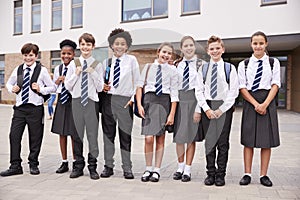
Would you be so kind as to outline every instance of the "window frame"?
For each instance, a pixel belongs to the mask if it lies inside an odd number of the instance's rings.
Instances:
[[[266,0],[261,0],[261,6],[265,6],[276,5],[283,4],[287,4],[287,0],[273,0],[269,2],[264,1]]]
[[[74,0],[71,0],[71,29],[78,28],[82,28],[83,26],[83,0],[80,2],[82,3],[73,3]],[[81,23],[82,24],[78,24],[74,25],[73,22],[74,14],[73,9],[76,8],[80,8],[80,6],[82,10]]]
[[[63,1],[61,0],[51,0],[51,16],[52,14],[51,19],[51,31],[62,30],[62,19],[63,11],[62,13]],[[53,27],[54,23],[54,12],[56,11],[60,11],[61,17],[61,26],[57,28],[55,28]],[[54,9],[53,4],[55,2],[61,2],[61,7],[55,7]]]
[[[41,7],[41,0],[31,0],[31,33],[40,33],[41,31],[41,12],[42,14]],[[39,16],[40,19],[39,30],[34,30],[33,27],[33,21],[34,21],[33,19],[35,14],[40,14],[36,16]],[[39,6],[40,9],[37,11],[33,11],[34,6]],[[38,1],[39,2],[34,2],[34,1]]]
[[[3,63],[3,67],[1,64],[0,67],[0,73],[1,71],[0,75],[0,88],[6,87],[5,86],[5,56],[4,54],[0,54],[0,63]],[[1,76],[3,76],[3,80],[1,77]],[[3,85],[2,83],[3,81]]]
[[[13,35],[22,35],[23,33],[23,1],[21,0],[16,0],[18,1],[14,1],[14,26]],[[17,26],[16,21],[17,17],[21,17],[21,23],[20,27],[21,31],[19,32],[16,31],[17,27],[16,29]],[[19,9],[20,9],[21,13],[20,11],[20,14],[17,14],[16,10]],[[17,4],[21,4],[22,5],[17,5]]]
[[[155,15],[154,17],[154,1],[156,0],[150,0],[151,2],[151,17],[147,18],[143,18],[130,20],[124,20],[124,5],[125,3],[123,2],[127,0],[122,0],[122,4],[121,17],[121,23],[127,23],[141,21],[153,20],[160,19],[168,18],[169,14],[169,4],[168,0],[166,0],[167,4],[167,14],[165,15]]]
[[[201,14],[201,10],[200,12],[201,9],[201,0],[197,0],[199,1],[199,10],[197,11],[192,11],[184,12],[184,1],[186,0],[181,0],[181,15],[180,16],[196,15]]]

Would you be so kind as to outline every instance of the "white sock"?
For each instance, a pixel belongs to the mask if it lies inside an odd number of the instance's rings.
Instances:
[[[146,166],[146,171],[148,171],[152,172],[153,169],[152,166]]]
[[[247,175],[251,177],[251,173],[244,173],[244,175]]]
[[[179,163],[178,162],[178,167],[177,172],[183,173],[182,172],[184,171],[185,167],[185,163],[183,162]]]
[[[62,160],[62,162],[68,162],[68,160]]]
[[[153,171],[158,173],[159,175],[160,173],[160,168],[155,167]]]
[[[183,174],[190,176],[191,172],[191,165],[185,165],[184,172]]]

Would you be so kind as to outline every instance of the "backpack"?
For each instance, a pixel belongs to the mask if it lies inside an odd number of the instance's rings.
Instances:
[[[45,102],[50,99],[51,95],[49,94],[44,95],[40,93],[36,90],[32,88],[32,83],[37,82],[37,80],[40,74],[42,66],[40,62],[36,62],[36,66],[33,72],[30,82],[30,89],[38,95],[43,97],[44,101]],[[23,64],[22,64],[18,67],[17,74],[17,85],[21,88],[22,88],[23,82],[23,72],[24,72],[23,68]],[[17,94],[21,91],[19,91],[15,94]]]
[[[109,58],[107,63],[108,63],[107,67],[106,67],[104,79],[104,83],[108,84],[110,75],[110,71],[112,63],[112,58]],[[104,99],[107,93],[103,91],[99,92],[98,91],[99,105],[99,112],[102,113],[102,108]]]
[[[226,77],[226,81],[228,85],[229,84],[230,76],[231,68],[231,64],[227,62],[224,62],[224,68]],[[207,73],[208,69],[210,63],[205,63],[203,66],[202,70],[203,80],[203,84],[205,84],[206,80]]]

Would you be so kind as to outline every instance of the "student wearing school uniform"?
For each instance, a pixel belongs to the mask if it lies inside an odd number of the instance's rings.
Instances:
[[[58,93],[58,98],[54,114],[51,131],[52,132],[59,135],[59,141],[62,158],[62,163],[60,167],[56,171],[56,173],[64,173],[69,171],[69,167],[67,157],[67,141],[68,137],[66,136],[71,136],[72,146],[72,151],[74,148],[74,144],[73,139],[79,139],[74,122],[73,118],[72,105],[72,97],[69,91],[65,87],[64,81],[68,70],[70,66],[76,67],[73,60],[75,55],[75,51],[77,46],[75,42],[68,39],[64,39],[60,44],[61,53],[60,53],[62,64],[55,67],[53,80],[57,88],[56,92]],[[75,161],[74,152],[73,154],[73,158]]]
[[[80,57],[76,61],[75,65],[69,67],[64,83],[66,88],[72,94],[72,104],[73,118],[80,141],[74,140],[74,148],[75,160],[73,163],[73,168],[69,178],[77,178],[83,175],[83,171],[85,164],[83,153],[83,143],[84,133],[86,132],[88,143],[88,169],[90,174],[90,178],[95,180],[99,179],[99,175],[97,171],[97,158],[99,153],[98,140],[99,113],[98,102],[98,92],[102,91],[103,85],[102,65],[92,57],[92,52],[95,46],[95,39],[91,33],[83,33],[79,39],[79,46],[81,53]]]
[[[238,71],[240,92],[244,98],[241,131],[241,144],[244,145],[244,175],[238,184],[243,185],[248,185],[251,181],[252,162],[253,160],[254,148],[261,148],[260,156],[261,160],[260,171],[260,183],[265,186],[270,187],[273,185],[271,180],[267,175],[271,154],[271,148],[274,148],[280,145],[280,143],[276,105],[275,98],[281,84],[280,77],[280,64],[277,58],[271,58],[266,54],[266,50],[268,43],[267,37],[263,32],[259,31],[252,35],[251,40],[251,45],[253,53],[248,62],[244,61],[239,63]]]
[[[142,117],[142,132],[141,134],[145,136],[145,144],[144,149],[146,164],[146,169],[141,178],[142,182],[152,181],[153,182],[158,182],[160,178],[160,169],[164,151],[164,147],[166,126],[170,126],[174,124],[174,120],[178,98],[178,77],[175,66],[168,63],[172,58],[174,51],[172,44],[165,42],[159,46],[157,53],[157,59],[151,64],[147,64],[142,71],[136,94],[139,115]],[[144,87],[145,93],[143,105],[141,101],[142,95],[142,88]],[[155,154],[155,157],[154,170],[152,164],[153,154]],[[154,152],[154,143],[155,145],[155,153]]]
[[[29,162],[30,174],[35,175],[41,174],[38,167],[39,163],[38,157],[40,152],[43,137],[44,125],[44,99],[42,96],[55,91],[55,86],[46,68],[42,66],[37,60],[38,56],[39,48],[36,44],[28,43],[21,48],[24,63],[14,69],[6,85],[9,92],[16,94],[16,103],[13,108],[14,112],[10,129],[9,139],[10,139],[10,168],[0,173],[1,176],[8,176],[20,174],[23,174],[23,170],[21,165],[22,161],[20,154],[21,152],[21,142],[26,124],[28,126],[29,142],[29,153],[28,158]],[[36,81],[32,80],[33,76],[40,68],[40,72]],[[23,77],[21,83],[19,82],[18,73],[19,67],[22,72],[21,76]]]
[[[199,125],[201,118],[201,109],[197,102],[195,94],[195,88],[199,86],[199,78],[198,73],[199,67],[205,62],[197,57],[195,53],[196,48],[194,39],[190,36],[185,36],[181,39],[180,48],[181,48],[182,56],[178,61],[177,68],[177,73],[179,78],[178,84],[179,100],[175,117],[174,130],[174,135],[173,142],[176,143],[176,150],[178,161],[178,169],[173,175],[173,180],[181,180],[182,182],[186,182],[191,181],[191,167],[196,147],[196,142],[202,141],[204,138],[200,131],[198,131]]]
[[[210,61],[207,65],[203,65],[200,74],[200,90],[195,92],[199,103],[202,108],[202,119],[203,128],[205,136],[206,166],[207,172],[207,176],[204,182],[207,185],[224,186],[228,159],[229,147],[229,141],[232,119],[234,108],[235,99],[238,95],[238,79],[236,69],[232,64],[224,62],[221,56],[225,51],[224,43],[219,37],[211,36],[207,42],[207,52],[210,57]],[[218,155],[216,155],[218,150]]]
[[[114,174],[113,170],[114,166],[115,141],[117,124],[118,124],[118,129],[122,163],[123,175],[125,179],[135,179],[132,171],[131,150],[133,119],[133,109],[132,104],[133,104],[136,86],[140,76],[139,67],[137,60],[133,55],[128,55],[126,52],[132,43],[132,39],[130,33],[119,28],[116,28],[109,34],[108,41],[109,45],[113,52],[113,55],[111,61],[110,75],[107,83],[104,84],[104,89],[103,91],[107,93],[104,97],[101,110],[102,110],[101,120],[102,124],[104,148],[104,162],[105,160],[104,168],[100,176],[104,178],[108,178]],[[109,64],[108,58],[103,63],[103,72],[104,74]]]

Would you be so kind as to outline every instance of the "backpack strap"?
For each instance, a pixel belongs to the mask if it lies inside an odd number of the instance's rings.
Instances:
[[[229,82],[230,78],[231,68],[231,64],[227,62],[224,62],[224,69],[226,77],[226,80],[227,84],[231,83]]]
[[[98,60],[94,60],[94,61],[91,65],[90,67],[94,69],[96,68],[96,67],[99,63],[99,61]]]
[[[76,66],[76,67],[80,67],[81,65],[79,58],[76,58],[75,57],[74,62]]]
[[[104,80],[106,84],[109,82],[110,75],[110,71],[112,63],[112,58],[108,58],[107,63],[108,64],[105,70],[105,75]]]
[[[199,59],[199,57],[196,61],[196,71],[198,72],[200,67],[202,66],[202,59]]]
[[[63,75],[62,72],[63,65],[62,63],[59,67],[59,76],[62,76]]]
[[[204,85],[206,81],[207,71],[208,73],[208,68],[210,63],[208,62],[209,63],[205,63],[202,68],[203,83]]]
[[[17,84],[20,89],[18,92],[15,93],[18,94],[21,90],[23,83],[23,75],[24,71],[23,68],[23,64],[22,64],[20,65],[19,66],[17,72]]]
[[[270,57],[269,56],[269,61],[271,68],[271,69],[273,73],[274,62],[274,58]]]

